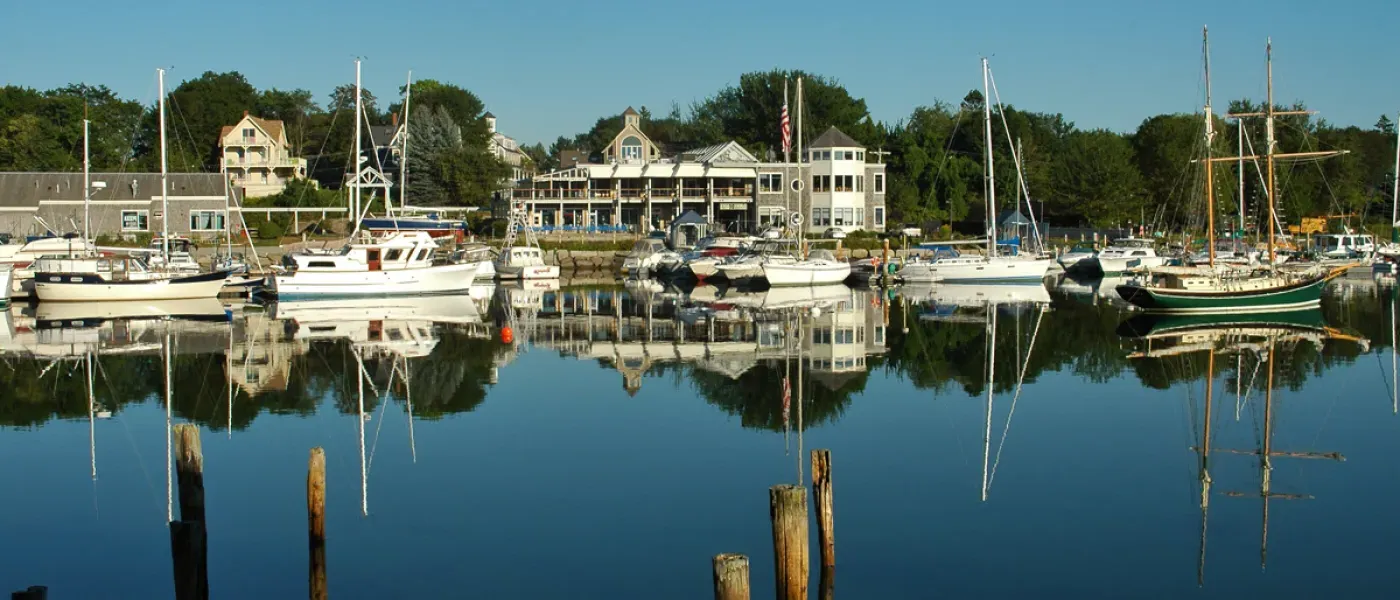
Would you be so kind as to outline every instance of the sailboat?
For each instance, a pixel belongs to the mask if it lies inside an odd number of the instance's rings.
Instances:
[[[480,267],[477,263],[439,260],[434,256],[439,245],[428,232],[420,230],[394,231],[378,237],[361,231],[360,190],[371,169],[361,167],[361,125],[364,115],[361,99],[360,61],[356,60],[355,146],[352,161],[355,172],[350,184],[350,205],[356,226],[349,243],[336,253],[298,253],[285,257],[290,266],[272,276],[271,292],[280,298],[299,297],[353,297],[450,293],[468,290]]]
[[[34,294],[42,301],[84,302],[93,301],[172,300],[217,297],[229,273],[225,271],[189,274],[152,269],[141,259],[134,257],[105,257],[92,252],[70,258],[45,258],[35,263]],[[158,69],[159,92],[158,105],[160,137],[162,214],[169,215],[168,174],[166,147],[164,69]],[[162,256],[169,265],[170,249],[169,217],[162,220]],[[87,161],[85,157],[85,199],[90,198],[91,184],[86,181]]]
[[[1274,122],[1275,116],[1307,114],[1303,111],[1277,111],[1273,99],[1271,41],[1267,48],[1268,92],[1264,113],[1230,114],[1230,118],[1261,117],[1266,119],[1267,144],[1266,163],[1268,214],[1268,251],[1262,268],[1247,270],[1218,267],[1215,254],[1214,197],[1212,166],[1214,162],[1239,160],[1259,157],[1235,157],[1211,158],[1210,150],[1215,134],[1210,98],[1209,54],[1208,38],[1203,30],[1206,100],[1204,111],[1206,157],[1203,161],[1207,203],[1207,264],[1203,267],[1161,267],[1149,270],[1142,279],[1118,286],[1116,290],[1125,301],[1150,312],[1207,313],[1227,311],[1236,312],[1262,312],[1306,309],[1319,305],[1323,288],[1327,282],[1345,272],[1346,266],[1325,270],[1316,267],[1303,272],[1286,272],[1278,269],[1275,248],[1275,214],[1276,195],[1274,165],[1276,158],[1303,157],[1319,158],[1341,154],[1333,151],[1278,154],[1275,149]]]
[[[928,260],[912,260],[899,270],[896,275],[906,282],[967,281],[1009,281],[1042,279],[1055,260],[1039,254],[1022,253],[1018,244],[1008,251],[1008,244],[997,243],[997,208],[993,148],[991,103],[993,96],[988,60],[983,57],[982,64],[984,87],[984,128],[986,196],[986,238],[985,256],[962,256],[948,245],[941,248],[944,255]],[[1021,167],[1016,159],[1017,169],[1019,174]],[[1013,158],[1020,154],[1013,149]]]

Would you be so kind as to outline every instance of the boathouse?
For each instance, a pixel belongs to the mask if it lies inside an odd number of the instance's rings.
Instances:
[[[37,172],[0,172],[0,234],[19,236],[43,234],[47,229],[55,233],[81,232],[84,227],[83,173]],[[161,177],[159,173],[92,173],[88,176],[93,186],[89,211],[91,232],[94,236],[123,237],[130,239],[159,234],[162,229]],[[226,224],[226,194],[233,194],[227,201],[237,206],[237,192],[229,187],[220,173],[173,173],[168,175],[169,229],[172,233],[198,238],[210,238],[223,234]]]

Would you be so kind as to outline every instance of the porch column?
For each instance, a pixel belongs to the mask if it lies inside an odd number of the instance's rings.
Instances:
[[[706,191],[706,215],[707,221],[713,223],[714,217],[714,179],[712,178],[707,178]]]

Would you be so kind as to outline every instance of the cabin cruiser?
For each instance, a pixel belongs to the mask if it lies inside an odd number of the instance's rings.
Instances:
[[[1313,235],[1312,243],[1320,259],[1343,260],[1366,259],[1371,257],[1378,251],[1373,235],[1348,233],[1340,234],[1327,234],[1319,233]]]
[[[798,260],[793,254],[796,242],[791,240],[763,240],[755,244],[748,253],[732,255],[726,260],[716,266],[718,273],[733,283],[764,277],[764,265],[771,263],[778,264],[795,264]]]
[[[396,232],[378,238],[366,233],[334,254],[295,254],[284,257],[285,264],[272,278],[272,292],[279,297],[322,296],[380,296],[410,294],[441,294],[468,290],[481,266],[474,262],[453,263],[434,259],[437,244],[427,232],[414,230]]]
[[[1151,269],[1166,264],[1166,258],[1157,254],[1153,240],[1140,238],[1123,238],[1113,242],[1091,259],[1081,261],[1074,266],[1096,270],[1105,275],[1119,274],[1130,271]]]
[[[667,248],[663,240],[652,238],[644,238],[637,241],[625,259],[622,266],[622,272],[623,276],[660,272],[668,272],[680,267],[683,259],[681,255]]]
[[[62,236],[51,235],[31,237],[22,242],[5,240],[0,245],[0,265],[8,265],[12,270],[6,287],[0,290],[0,296],[28,297],[33,291],[34,262],[45,256],[71,257],[93,255],[97,252],[95,246],[75,233]]]
[[[74,258],[46,257],[37,263],[33,282],[35,295],[42,302],[130,301],[139,300],[176,300],[217,297],[229,274],[225,271],[191,274],[180,274],[151,269],[141,258],[133,256],[92,256]]]
[[[495,261],[494,268],[499,278],[503,280],[556,279],[560,276],[560,267],[556,265],[547,265],[543,258],[543,252],[538,246],[514,246],[503,249]]]
[[[702,281],[718,274],[718,265],[724,262],[728,258],[743,252],[750,246],[750,238],[732,237],[719,237],[702,240],[697,246],[697,250],[683,255],[685,265],[697,279]]]
[[[8,305],[10,298],[11,283],[14,272],[13,266],[0,264],[0,307]]]
[[[198,273],[203,270],[194,255],[196,247],[190,239],[180,236],[169,238],[168,249],[163,239],[158,237],[153,240],[146,250],[133,252],[140,252],[145,254],[145,260],[151,269],[179,273]]]

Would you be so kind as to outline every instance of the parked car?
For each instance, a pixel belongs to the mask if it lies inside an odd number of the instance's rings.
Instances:
[[[904,237],[910,237],[914,238],[921,237],[923,233],[920,227],[907,224],[901,224],[887,227],[883,237],[893,238]]]
[[[823,237],[829,239],[844,239],[848,236],[843,229],[833,227],[828,229],[824,232]]]

